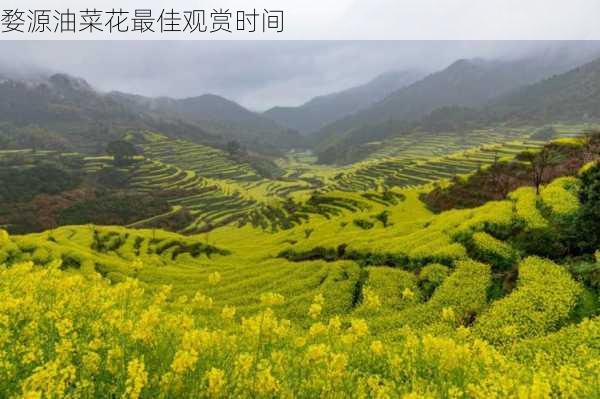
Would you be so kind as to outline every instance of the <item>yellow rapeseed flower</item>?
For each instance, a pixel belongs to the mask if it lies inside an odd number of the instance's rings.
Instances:
[[[363,305],[366,309],[375,310],[379,309],[381,305],[381,301],[378,295],[371,288],[367,287],[363,290]]]
[[[209,284],[214,286],[215,285],[219,284],[222,278],[220,273],[218,272],[213,272],[208,275],[208,280]]]
[[[205,376],[207,380],[208,384],[208,392],[211,397],[218,397],[221,393],[226,384],[226,380],[224,372],[222,370],[213,367],[210,371],[207,372]]]
[[[322,305],[319,303],[312,303],[309,308],[309,309],[308,313],[311,318],[316,319],[320,316],[322,309]]]
[[[213,299],[205,295],[199,291],[198,291],[192,299],[192,304],[202,309],[208,309],[212,308],[213,304]]]
[[[384,350],[384,348],[383,343],[379,340],[374,340],[376,341],[372,341],[371,346],[370,345],[371,350],[374,354],[379,355],[383,354]]]
[[[279,389],[279,384],[278,382],[271,373],[271,367],[267,363],[261,362],[258,367],[258,370],[256,376],[256,380],[255,389],[258,394],[262,396],[271,396],[276,393]]]
[[[406,287],[402,292],[402,298],[406,300],[412,300],[415,296],[415,294],[410,288]]]
[[[221,316],[224,320],[232,320],[234,317],[236,313],[236,308],[233,306],[226,306],[222,309]]]
[[[368,334],[369,329],[367,323],[362,319],[353,319],[351,322],[351,326],[349,330],[350,332],[358,337],[362,337]]]
[[[146,384],[148,379],[148,375],[145,369],[143,360],[139,358],[136,358],[128,362],[127,371],[127,376],[125,392],[122,396],[124,398],[137,399],[140,395],[142,390]]]
[[[312,325],[309,330],[309,334],[312,338],[313,337],[323,334],[327,331],[327,327],[322,323],[321,322],[317,322]]]
[[[274,293],[263,293],[260,298],[263,305],[271,306],[283,304],[284,302],[284,298],[282,295]]]
[[[181,350],[177,351],[171,364],[171,368],[175,374],[183,374],[193,369],[198,359],[198,356],[196,351],[192,349],[188,350]]]

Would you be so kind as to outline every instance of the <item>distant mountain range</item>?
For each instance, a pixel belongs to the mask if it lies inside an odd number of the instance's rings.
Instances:
[[[368,107],[381,100],[391,93],[415,82],[424,76],[424,73],[416,70],[404,70],[385,73],[364,84],[335,93],[316,97],[298,107],[273,107],[263,114],[283,125],[294,129],[304,134],[313,133],[330,123]]]
[[[562,73],[585,62],[598,53],[586,53],[580,57],[566,57],[557,52],[509,61],[491,61],[478,59],[457,61],[443,70],[430,75],[411,85],[396,91],[370,107],[327,125],[313,136],[314,144],[322,162],[348,162],[356,160],[349,152],[357,153],[352,148],[369,142],[381,140],[410,129],[438,130],[458,128],[484,120],[490,121],[495,113],[497,119],[503,117],[515,117],[520,111],[524,122],[543,119],[540,114],[544,112],[537,108],[554,100],[544,97],[550,90],[550,86],[557,88],[564,78],[568,81],[560,84],[563,92],[568,85],[582,96],[594,95],[589,88],[591,83],[584,80],[594,78]],[[547,116],[558,118],[570,106],[565,106],[561,112],[545,112]],[[539,81],[543,89],[530,85]],[[545,82],[541,81],[555,75],[562,75]],[[557,94],[555,98],[562,98],[563,94]],[[548,110],[548,104],[543,108]],[[539,115],[534,115],[530,109]]]
[[[462,59],[437,72],[424,76],[422,72],[411,70],[386,73],[364,84],[335,93],[317,97],[298,107],[275,107],[261,114],[250,111],[230,100],[211,94],[182,99],[163,97],[154,98],[119,92],[100,93],[84,80],[64,74],[29,79],[8,77],[0,72],[0,148],[56,148],[94,153],[102,152],[108,142],[130,131],[149,130],[224,149],[229,141],[235,140],[253,152],[275,155],[292,148],[313,147],[322,163],[349,163],[368,155],[365,144],[383,140],[408,131],[420,130],[432,134],[439,131],[456,131],[498,123],[533,124],[570,120],[577,121],[600,120],[600,60],[591,61],[600,55],[600,45],[592,43],[588,46],[569,45],[511,60]]]
[[[1,126],[0,145],[4,143],[4,147],[25,146],[55,147],[90,152],[101,152],[109,141],[119,137],[126,131],[137,130],[152,130],[213,146],[224,146],[229,140],[236,140],[250,149],[267,153],[302,146],[303,140],[299,134],[267,118],[247,110],[236,103],[215,95],[207,95],[179,100],[167,98],[151,98],[116,92],[106,94],[97,91],[84,80],[64,74],[56,74],[48,77],[28,80],[4,78],[0,80],[0,122]]]
[[[129,109],[135,110],[140,113],[149,114],[162,119],[176,119],[197,125],[210,133],[230,139],[235,139],[258,150],[272,148],[278,148],[287,149],[302,146],[304,141],[297,131],[280,125],[276,122],[257,113],[250,111],[238,104],[220,96],[209,94],[182,99],[176,99],[165,97],[154,98],[118,92],[110,92],[108,96]]]

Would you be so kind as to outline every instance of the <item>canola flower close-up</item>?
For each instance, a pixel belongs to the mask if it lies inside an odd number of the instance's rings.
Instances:
[[[597,339],[600,333],[600,319],[591,319],[557,332],[550,332],[554,324],[565,316],[579,288],[559,267],[547,261],[530,258],[523,265],[523,286],[487,310],[474,326],[463,326],[452,307],[442,307],[434,333],[421,334],[418,329],[400,328],[392,339],[374,335],[366,319],[342,315],[323,318],[315,309],[328,307],[321,294],[316,296],[308,311],[313,321],[308,331],[277,315],[270,306],[285,303],[283,295],[267,292],[260,297],[265,309],[252,316],[237,318],[230,308],[210,309],[194,306],[196,301],[178,297],[175,302],[166,302],[169,286],[148,292],[134,279],[113,286],[101,278],[65,273],[55,264],[41,268],[27,262],[0,270],[0,307],[1,339],[0,386],[6,397],[226,397],[399,397],[550,397],[594,397],[599,394],[600,360]],[[367,291],[364,306],[376,312],[381,305],[374,293]],[[209,321],[207,312],[223,312],[221,322]],[[546,308],[529,309],[537,303]],[[406,290],[402,296],[412,299]]]

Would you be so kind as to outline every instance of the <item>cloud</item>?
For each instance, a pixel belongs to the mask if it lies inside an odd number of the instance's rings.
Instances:
[[[104,91],[117,90],[151,96],[167,96],[179,98],[211,93],[222,95],[255,110],[263,110],[276,105],[297,105],[315,96],[325,94],[363,83],[386,71],[416,68],[432,71],[442,68],[459,58],[494,58],[522,56],[536,49],[559,46],[565,43],[512,41],[251,41],[22,41],[16,42],[2,41],[0,45],[0,72],[17,73],[64,72],[87,79],[94,87]]]

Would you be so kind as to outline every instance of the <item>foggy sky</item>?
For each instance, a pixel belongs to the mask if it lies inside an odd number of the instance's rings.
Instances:
[[[337,91],[365,82],[386,71],[416,68],[431,72],[444,67],[459,58],[514,58],[567,45],[566,43],[552,42],[501,41],[493,42],[470,41],[466,42],[448,41],[175,41],[47,41],[10,42],[3,41],[0,45],[0,73],[46,73],[63,72],[86,79],[94,87],[103,91],[116,90],[150,96],[167,96],[179,98],[211,93],[227,97],[253,110],[261,111],[276,105],[298,105],[315,96]],[[578,46],[597,46],[597,43],[586,42]]]

